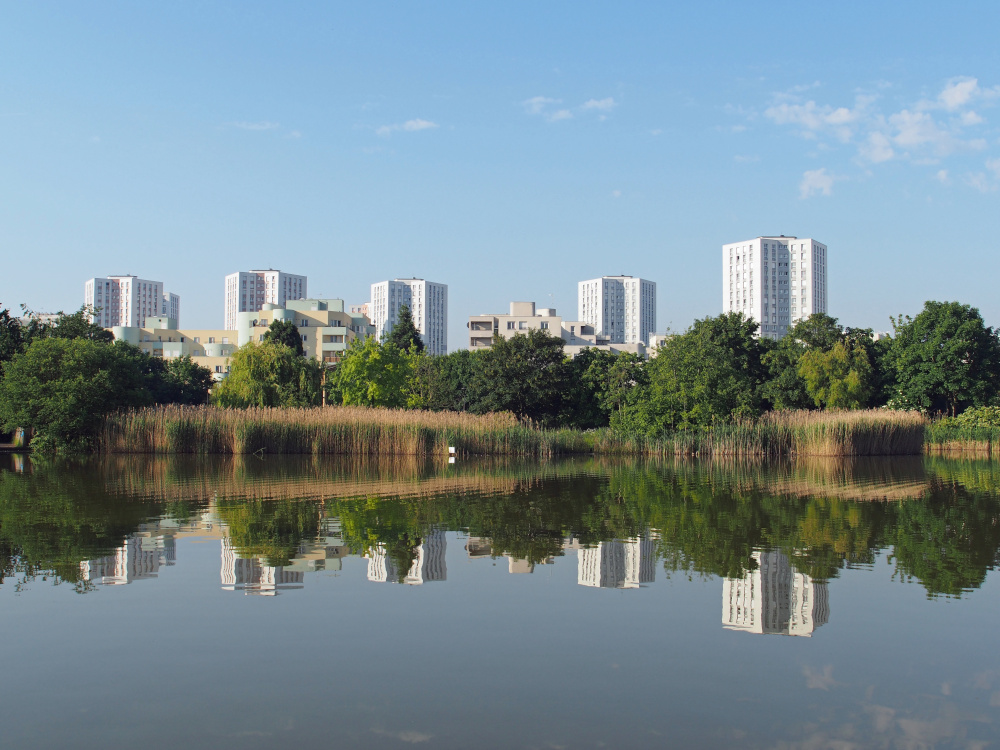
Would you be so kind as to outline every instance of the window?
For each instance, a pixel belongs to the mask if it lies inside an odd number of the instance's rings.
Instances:
[[[200,337],[194,337],[194,340],[193,338],[194,343],[200,343]]]
[[[515,322],[513,321],[507,321],[507,330],[511,330],[515,329]]]
[[[541,321],[540,328],[543,330],[548,330],[549,326],[547,321],[543,321],[542,323]]]

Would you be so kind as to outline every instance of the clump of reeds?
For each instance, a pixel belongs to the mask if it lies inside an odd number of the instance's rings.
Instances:
[[[833,456],[868,456],[919,455],[923,450],[927,420],[919,412],[875,409],[852,411],[780,411],[766,414],[760,421],[770,429],[786,433],[792,441],[792,451],[798,455]]]
[[[928,423],[926,431],[926,452],[934,454],[961,453],[973,453],[991,456],[1000,449],[1000,428],[993,426],[964,424],[954,419],[941,419]]]
[[[452,446],[461,454],[548,456],[561,453],[590,452],[591,446],[582,433],[571,430],[539,430],[522,424],[511,414],[474,415],[465,413],[337,407],[291,409],[255,408],[240,410],[211,407],[160,406],[114,414],[106,419],[97,443],[100,451],[110,453],[284,454],[415,455],[442,455]]]

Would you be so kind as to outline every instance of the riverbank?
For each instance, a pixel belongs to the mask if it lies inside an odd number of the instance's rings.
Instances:
[[[973,426],[957,424],[954,420],[941,420],[929,424],[926,431],[925,442],[925,452],[935,455],[945,455],[957,453],[968,453],[980,456],[991,457],[1000,452],[1000,428],[987,426]]]
[[[640,435],[624,435],[608,430],[538,429],[519,422],[510,414],[473,415],[465,413],[335,407],[296,409],[224,409],[208,406],[195,407],[165,406],[125,412],[108,416],[97,438],[97,450],[103,453],[196,454],[235,454],[388,455],[447,456],[452,447],[457,455],[495,455],[533,457],[580,454],[670,456],[722,456],[762,458],[795,455],[842,456],[919,455],[923,450],[926,419],[915,413],[880,410],[845,412],[773,412],[758,420],[678,432],[656,439]]]

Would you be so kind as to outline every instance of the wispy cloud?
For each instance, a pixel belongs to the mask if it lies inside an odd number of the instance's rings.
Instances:
[[[591,99],[584,103],[581,108],[585,110],[596,110],[604,112],[609,112],[617,106],[617,102],[611,97],[599,100]]]
[[[437,129],[439,125],[431,121],[417,118],[400,123],[380,126],[375,130],[376,134],[383,137],[387,137],[394,132],[414,132],[431,129]]]
[[[371,731],[375,734],[390,737],[407,743],[416,744],[426,742],[432,739],[433,735],[428,734],[412,730],[406,730],[397,732],[393,731],[389,731],[382,729],[372,729]]]
[[[278,129],[280,127],[280,123],[267,121],[254,122],[244,121],[239,122],[234,122],[233,126],[240,129],[251,131],[265,131]]]
[[[542,96],[536,96],[526,100],[521,103],[527,113],[533,115],[541,114],[549,105],[558,103],[559,100]]]
[[[736,155],[733,160],[739,163],[752,163],[760,161],[760,157],[755,155]]]
[[[798,137],[815,142],[812,152],[849,148],[856,163],[867,170],[872,165],[901,160],[916,165],[940,165],[943,160],[956,155],[970,155],[988,148],[983,110],[1000,102],[1000,86],[984,87],[973,76],[948,79],[935,95],[915,98],[889,110],[883,100],[884,84],[854,94],[852,103],[839,105],[822,102],[813,90],[818,84],[797,87],[773,94],[771,103],[764,110],[764,117],[775,125],[791,129]],[[804,196],[828,193],[815,177],[799,186]],[[755,113],[741,108],[727,107],[727,112],[751,121]],[[964,181],[977,189],[982,189],[983,181],[974,173]],[[805,173],[814,175],[822,170]]]
[[[526,114],[539,117],[549,122],[555,122],[573,119],[577,114],[596,113],[601,121],[606,119],[608,115],[619,103],[612,97],[601,99],[591,99],[576,107],[562,107],[563,100],[544,96],[536,96],[519,102]]]
[[[809,198],[816,194],[827,196],[831,195],[834,181],[833,177],[827,173],[826,168],[808,171],[804,172],[803,177],[799,185],[800,193],[800,198],[804,199]]]

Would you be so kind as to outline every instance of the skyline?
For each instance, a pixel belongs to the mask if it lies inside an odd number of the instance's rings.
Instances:
[[[46,311],[77,309],[85,279],[118,272],[156,279],[183,298],[186,325],[214,327],[223,319],[224,277],[238,268],[279,268],[310,277],[310,295],[364,303],[373,280],[416,276],[449,285],[449,349],[462,348],[468,316],[505,308],[511,299],[533,300],[572,316],[579,280],[624,273],[658,282],[657,330],[684,330],[694,319],[718,314],[719,248],[740,238],[779,234],[818,238],[829,246],[829,313],[849,325],[888,330],[888,315],[918,313],[926,299],[957,300],[980,308],[988,325],[1000,324],[1000,306],[988,284],[1000,175],[1000,78],[993,71],[992,33],[1000,8],[973,2],[963,16],[929,3],[888,3],[859,17],[850,10],[771,4],[767,11],[724,4],[683,8],[555,4],[468,8],[462,5],[275,8],[261,3],[134,7],[95,5],[10,6],[0,39],[0,245],[5,249],[0,304]],[[940,259],[957,257],[981,273],[942,272]],[[40,275],[40,258],[61,270]]]

